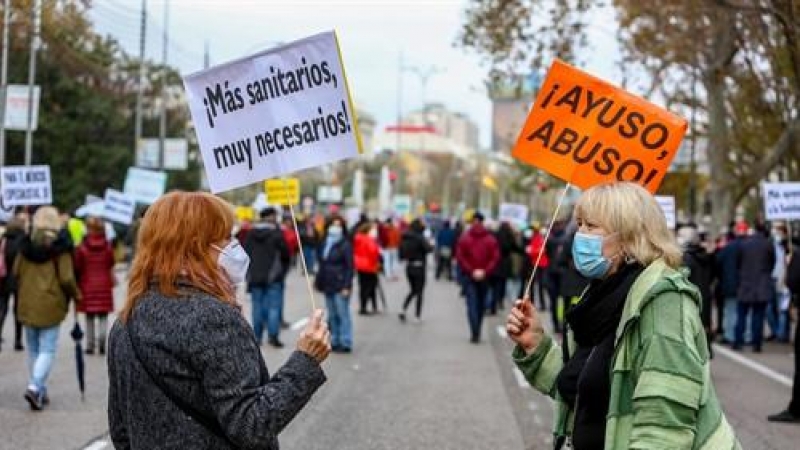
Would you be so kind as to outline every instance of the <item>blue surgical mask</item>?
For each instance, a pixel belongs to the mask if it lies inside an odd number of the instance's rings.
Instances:
[[[577,232],[575,235],[572,247],[572,255],[576,270],[585,277],[591,279],[597,279],[601,278],[607,274],[610,268],[610,260],[604,257],[602,252],[603,244],[603,236]]]
[[[343,228],[339,226],[333,225],[329,227],[328,232],[328,237],[329,237],[333,239],[337,239],[341,238],[343,234]]]

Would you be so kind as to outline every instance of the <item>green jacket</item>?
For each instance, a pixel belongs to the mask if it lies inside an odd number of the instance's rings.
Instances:
[[[25,326],[39,328],[47,328],[60,324],[67,315],[69,306],[68,297],[79,300],[81,296],[76,281],[73,269],[72,257],[70,253],[63,253],[56,258],[42,263],[36,263],[28,260],[20,253],[17,257],[13,268],[13,272],[17,280],[17,295],[19,303],[18,315],[20,320]]]
[[[660,259],[648,266],[637,278],[629,291],[616,335],[615,349],[610,376],[611,396],[606,424],[605,449],[703,449],[713,450],[742,449],[725,417],[711,382],[708,347],[699,312],[701,303],[698,291],[681,272],[670,268]],[[573,415],[566,404],[559,399],[555,382],[563,364],[562,349],[550,336],[546,336],[533,354],[527,356],[519,346],[513,350],[513,359],[531,385],[537,390],[558,400],[558,410],[554,432],[557,437],[571,435]]]

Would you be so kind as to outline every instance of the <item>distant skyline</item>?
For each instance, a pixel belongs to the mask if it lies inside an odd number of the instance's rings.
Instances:
[[[443,104],[451,110],[464,113],[479,125],[482,148],[489,148],[491,132],[491,104],[483,88],[487,68],[480,65],[478,56],[453,45],[462,25],[466,2],[454,0],[422,1],[397,0],[375,1],[342,0],[338,1],[208,0],[169,0],[169,38],[168,61],[184,75],[203,69],[204,46],[209,45],[211,66],[269,48],[279,42],[286,42],[331,29],[338,33],[350,85],[356,102],[365,110],[374,115],[381,129],[396,122],[399,57],[402,52],[405,65],[418,67],[422,71],[435,67],[441,70],[430,77],[425,92],[425,102]],[[115,37],[130,54],[138,55],[141,0],[96,0],[89,14],[97,31]],[[148,0],[147,58],[161,62],[165,0]],[[402,115],[422,107],[423,95],[420,76],[407,70],[402,77]],[[618,51],[611,50],[612,56],[594,53],[584,68],[614,82],[619,71],[614,65]],[[616,44],[608,25],[609,17],[604,14],[590,30],[590,45],[595,49],[616,49]]]

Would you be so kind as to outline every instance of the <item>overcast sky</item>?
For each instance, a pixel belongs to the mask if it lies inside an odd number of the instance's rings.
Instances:
[[[212,65],[217,64],[271,47],[276,42],[286,42],[333,28],[338,33],[351,89],[358,104],[377,118],[380,128],[393,123],[396,118],[399,57],[401,51],[406,64],[424,69],[434,66],[444,70],[430,78],[426,92],[427,102],[441,102],[451,109],[466,113],[480,126],[482,145],[488,147],[491,133],[490,124],[491,105],[482,89],[486,68],[480,65],[477,56],[453,46],[463,20],[465,1],[453,0],[316,0],[169,0],[169,20],[170,42],[168,60],[186,74],[202,69],[205,43],[209,45]],[[138,54],[140,0],[95,0],[91,16],[99,32],[114,35],[130,53]],[[584,68],[612,81],[620,75],[614,65],[616,54],[610,13],[598,17],[590,31],[593,50]],[[165,0],[147,0],[148,12],[147,53],[149,57],[161,61]],[[402,111],[420,108],[423,100],[420,78],[407,71],[403,76]]]

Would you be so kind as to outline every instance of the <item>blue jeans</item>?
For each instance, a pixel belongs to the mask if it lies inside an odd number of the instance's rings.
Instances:
[[[487,299],[490,292],[489,285],[487,281],[478,282],[464,277],[464,285],[467,307],[468,320],[472,339],[477,341],[480,337],[483,318]]]
[[[744,303],[740,302],[738,305],[736,329],[734,347],[740,348],[744,345],[746,321],[751,310],[752,312],[750,319],[750,328],[753,348],[760,350],[762,345],[764,324],[765,315],[767,303]]]
[[[48,328],[38,328],[25,326],[25,330],[28,356],[28,367],[30,375],[29,388],[33,389],[37,392],[42,392],[46,390],[46,385],[47,379],[50,373],[55,356],[59,334],[60,325],[56,325]]]
[[[331,346],[335,347],[352,349],[353,342],[352,329],[352,321],[349,304],[350,298],[337,293],[335,294],[325,294],[328,318],[328,324],[331,334]]]
[[[737,322],[738,301],[737,301],[736,297],[726,297],[724,301],[723,330],[725,340],[731,344],[735,342],[735,329]]]
[[[310,274],[315,274],[316,253],[317,249],[315,247],[307,245],[302,246],[303,255],[305,260],[306,266]]]
[[[257,341],[261,344],[263,337],[264,326],[266,326],[267,332],[269,338],[278,338],[281,324],[281,315],[283,307],[283,283],[274,283],[267,285],[257,285],[251,286],[253,327]]]

